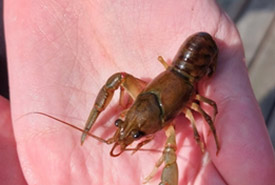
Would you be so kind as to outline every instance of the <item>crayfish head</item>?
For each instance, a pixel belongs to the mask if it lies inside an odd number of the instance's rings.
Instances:
[[[118,127],[113,137],[108,140],[109,144],[114,143],[113,147],[110,153],[110,154],[112,157],[116,157],[118,156],[126,150],[126,147],[142,136],[144,135],[144,133],[140,131],[136,130],[132,130],[130,134],[127,132],[125,132],[126,126],[125,122],[120,119],[119,119],[115,121],[115,125]],[[117,148],[119,145],[119,149]],[[117,151],[116,153],[114,152]]]
[[[115,121],[115,124],[118,128],[114,136],[109,140],[109,144],[114,143],[113,147],[110,153],[111,156],[116,157],[120,155],[123,151],[127,150],[127,146],[140,139],[147,134],[144,134],[146,133],[142,131],[137,127],[129,127],[129,123],[127,124],[123,121],[120,119],[119,119]],[[140,144],[137,145],[140,146]],[[119,148],[116,147],[120,146],[119,147]]]
[[[119,145],[120,146],[120,150],[119,154],[126,150],[127,150],[127,146],[134,142],[139,140],[139,144],[137,145],[136,150],[137,150],[143,145],[149,142],[152,135],[158,131],[162,129],[162,123],[161,116],[162,112],[159,104],[158,97],[154,93],[148,92],[150,93],[142,93],[138,96],[136,100],[129,110],[128,110],[124,120],[119,119],[115,121],[115,126],[118,128],[115,134],[111,140],[115,144],[111,152],[111,156],[116,156],[114,153],[115,148]]]

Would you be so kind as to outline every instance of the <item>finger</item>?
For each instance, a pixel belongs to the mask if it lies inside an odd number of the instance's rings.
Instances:
[[[213,78],[209,87],[202,87],[204,92],[214,99],[217,103],[219,111],[215,124],[218,131],[218,136],[221,143],[221,149],[220,154],[216,157],[215,153],[216,151],[213,138],[208,137],[211,142],[210,147],[211,156],[217,168],[228,184],[261,184],[264,180],[267,184],[272,183],[275,166],[272,146],[268,136],[264,121],[257,103],[252,91],[249,81],[246,67],[244,61],[244,55],[240,38],[233,26],[231,30],[227,30],[228,35],[224,35],[220,31],[216,35],[220,51],[220,55],[216,74]],[[257,175],[251,178],[252,173]]]
[[[0,150],[0,174],[1,184],[21,184],[19,185],[27,184],[23,175],[21,167],[19,162],[18,155],[16,148],[16,144],[12,128],[11,120],[10,107],[8,100],[7,100],[1,96],[0,97]]]

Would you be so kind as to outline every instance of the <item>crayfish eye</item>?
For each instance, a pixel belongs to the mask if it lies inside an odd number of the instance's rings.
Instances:
[[[143,136],[144,134],[144,132],[135,130],[134,129],[131,133],[132,137],[136,139],[137,139]]]
[[[123,123],[124,122],[120,119],[117,119],[114,124],[115,124],[116,127],[121,127],[121,126]]]

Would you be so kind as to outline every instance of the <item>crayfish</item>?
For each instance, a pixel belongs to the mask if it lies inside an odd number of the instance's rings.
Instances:
[[[200,32],[189,36],[179,49],[170,66],[160,55],[158,59],[166,70],[160,74],[149,83],[137,78],[130,74],[123,72],[113,74],[102,87],[97,96],[93,107],[87,120],[84,130],[80,129],[58,119],[40,112],[34,112],[49,117],[73,127],[83,132],[81,139],[81,144],[83,144],[87,135],[108,144],[114,144],[109,154],[113,157],[117,157],[124,151],[129,150],[127,147],[135,141],[141,140],[135,148],[130,150],[138,151],[144,145],[152,140],[155,133],[160,130],[164,129],[167,137],[163,154],[157,162],[152,172],[145,180],[147,183],[155,174],[159,166],[164,163],[160,185],[178,185],[178,167],[176,161],[176,148],[175,132],[173,123],[173,119],[181,113],[184,113],[188,120],[190,120],[193,130],[195,139],[203,152],[205,148],[197,129],[192,111],[195,111],[201,114],[209,125],[214,137],[218,154],[220,147],[214,124],[215,117],[218,112],[216,103],[212,100],[205,97],[197,93],[197,84],[202,78],[206,76],[210,77],[215,71],[217,63],[218,51],[218,47],[210,34],[204,32]],[[114,123],[117,129],[113,137],[106,140],[89,133],[99,115],[108,105],[117,89],[121,89],[120,100],[126,91],[130,96],[133,101],[130,107],[121,112],[119,117]],[[208,104],[213,108],[215,114],[211,117],[201,108],[200,102]]]
[[[209,125],[214,136],[218,154],[220,147],[213,121],[217,113],[217,106],[214,101],[197,94],[197,84],[205,75],[210,76],[215,72],[218,54],[218,49],[216,43],[208,33],[200,32],[190,36],[183,44],[170,65],[161,57],[157,58],[167,70],[161,73],[148,84],[130,74],[123,72],[113,74],[99,92],[89,116],[83,133],[81,139],[82,145],[87,134],[92,127],[100,113],[105,109],[111,100],[115,90],[120,89],[127,92],[134,101],[129,109],[127,109],[121,113],[120,118],[115,121],[115,125],[117,129],[113,137],[105,141],[108,144],[114,144],[111,150],[110,155],[114,157],[118,156],[134,141],[144,138],[135,148],[136,152],[145,144],[152,140],[154,134],[161,129],[165,129],[167,137],[164,151],[162,156],[156,164],[157,169],[164,161],[165,165],[162,175],[161,183],[164,184],[174,185],[178,184],[178,171],[176,161],[176,151],[175,132],[172,123],[173,119],[179,114],[183,112],[190,121],[193,128],[195,140],[200,146],[202,151],[204,151],[204,144],[201,140],[195,124],[195,120],[191,111],[199,112],[205,119]],[[198,102],[203,102],[208,104],[213,107],[214,111],[213,119],[203,110]],[[120,148],[119,153],[114,153],[116,146]],[[154,172],[145,180],[148,181],[153,176]]]

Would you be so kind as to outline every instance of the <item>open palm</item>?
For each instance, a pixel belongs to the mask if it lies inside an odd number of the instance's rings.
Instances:
[[[175,120],[178,146],[179,184],[250,184],[272,183],[272,174],[275,170],[273,151],[258,107],[250,86],[245,66],[242,45],[238,34],[233,24],[217,6],[214,1],[142,1],[122,1],[118,2],[104,1],[39,1],[24,1],[10,0],[5,3],[5,20],[10,81],[11,101],[14,131],[21,168],[28,184],[117,184],[142,184],[143,178],[149,174],[161,153],[149,151],[140,151],[133,155],[129,151],[116,158],[109,157],[110,147],[91,138],[87,139],[83,146],[80,145],[80,132],[48,118],[37,115],[28,115],[18,120],[17,118],[29,112],[40,111],[70,122],[79,127],[83,127],[98,92],[109,76],[118,71],[125,71],[139,78],[149,81],[165,69],[157,62],[157,57],[161,55],[170,62],[187,36],[199,31],[209,32],[216,39],[220,52],[217,69],[212,79],[204,79],[199,85],[199,93],[216,101],[219,111],[215,124],[221,145],[220,153],[217,157],[213,134],[208,135],[209,126],[197,115],[197,126],[206,143],[207,153],[203,155],[193,138],[193,132],[187,120],[181,115]],[[116,96],[106,111],[99,118],[92,130],[93,133],[104,138],[110,138],[115,130],[113,123],[121,110],[118,106],[118,96]],[[163,132],[159,132],[151,143],[147,144],[144,148],[162,149],[165,138]],[[158,184],[160,173],[148,183]],[[211,107],[202,105],[206,111],[211,112]]]

